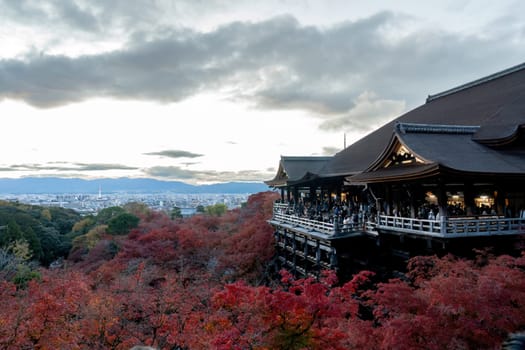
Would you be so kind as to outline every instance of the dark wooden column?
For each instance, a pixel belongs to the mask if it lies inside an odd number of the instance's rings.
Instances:
[[[385,184],[385,200],[383,204],[384,206],[386,203],[385,214],[386,215],[391,215],[392,205],[392,190],[390,185],[389,184]],[[383,209],[384,208],[381,208],[381,212]]]
[[[506,191],[502,188],[504,187],[496,185],[495,188],[494,194],[496,211],[498,215],[504,215],[505,213],[505,201]]]
[[[443,218],[447,217],[447,200],[448,200],[446,192],[446,187],[444,182],[443,181],[439,181],[436,195],[438,200],[439,212],[440,217]]]
[[[415,185],[409,184],[408,183],[407,189],[406,187],[408,193],[409,199],[410,213],[410,217],[412,218],[416,218],[417,214],[417,211],[415,203],[416,191]]]
[[[328,194],[328,202],[329,208],[332,208],[333,204],[333,200],[331,195],[333,190],[333,188],[331,184],[329,185]]]
[[[475,215],[474,189],[473,186],[471,182],[465,182],[464,187],[464,192],[465,212],[467,216]]]
[[[311,205],[315,205],[316,199],[316,186],[315,188],[312,184],[309,189],[309,193],[311,204]]]

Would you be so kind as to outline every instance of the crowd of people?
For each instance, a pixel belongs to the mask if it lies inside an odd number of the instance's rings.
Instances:
[[[378,213],[375,202],[365,203],[336,199],[312,200],[300,198],[296,202],[292,197],[286,210],[286,214],[318,221],[342,225],[346,227],[352,227],[363,224],[368,221],[375,221]],[[409,218],[413,217],[422,220],[440,220],[440,212],[439,207],[435,204],[424,202],[416,208],[414,216],[409,205],[389,208],[385,205],[381,208],[380,215],[386,215]],[[466,215],[465,209],[461,203],[454,203],[447,206],[446,217],[460,217]],[[494,206],[483,206],[473,208],[472,215],[477,216],[494,215],[498,215]]]
[[[356,227],[362,225],[376,216],[375,204],[366,204],[343,200],[314,200],[316,201],[304,200],[302,198],[295,202],[292,198],[285,214],[292,215],[313,220],[335,224],[348,228]]]

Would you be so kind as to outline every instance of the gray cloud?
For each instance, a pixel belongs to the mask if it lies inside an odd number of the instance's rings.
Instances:
[[[70,170],[74,170],[91,171],[120,170],[136,170],[140,168],[119,164],[96,163],[72,163],[77,167]]]
[[[188,151],[180,150],[164,150],[164,151],[145,153],[145,155],[156,155],[164,157],[175,158],[196,158],[204,156],[201,154],[193,153]]]
[[[104,31],[110,31],[124,25],[153,23],[155,17],[159,17],[161,13],[160,1],[136,0],[132,1],[120,0],[107,1],[103,0],[62,0],[42,1],[20,0],[0,0],[0,6],[2,10],[0,17],[7,21],[11,20],[19,23],[46,28],[52,27],[56,30],[61,30],[98,33]]]
[[[18,99],[38,107],[47,108],[98,97],[151,100],[163,103],[179,101],[199,92],[229,91],[231,98],[246,101],[260,109],[299,109],[308,111],[321,119],[321,128],[327,130],[346,129],[369,130],[407,109],[423,102],[426,96],[478,77],[469,73],[469,66],[488,73],[519,63],[525,53],[523,25],[514,20],[514,34],[498,30],[494,35],[462,36],[436,30],[419,31],[401,35],[394,40],[386,34],[401,28],[405,18],[389,12],[382,12],[368,18],[339,24],[325,29],[302,25],[291,16],[283,16],[256,23],[238,22],[228,24],[206,33],[173,27],[156,27],[155,31],[136,30],[125,48],[119,51],[75,58],[32,53],[21,59],[5,59],[0,61],[0,98]],[[77,5],[67,8],[61,1],[60,11],[79,12],[73,21],[79,25],[97,27],[90,16]],[[22,13],[29,3],[24,2],[20,7],[11,6],[11,10]],[[44,15],[35,9],[34,18]],[[116,6],[125,6],[119,0]]]
[[[191,170],[185,169],[175,166],[171,166],[165,167],[161,166],[152,167],[144,170],[145,174],[155,177],[163,178],[180,179],[185,180],[194,178],[196,172]]]
[[[331,156],[342,150],[342,146],[341,148],[333,147],[323,147],[322,154],[327,156]]]
[[[137,170],[140,168],[119,164],[97,163],[78,163],[56,162],[49,162],[51,163],[39,164],[16,164],[0,169],[0,171],[71,171],[98,171],[121,170]]]
[[[180,164],[185,166],[187,167],[193,165],[200,164],[200,162],[181,162]]]
[[[176,166],[170,166],[166,167],[160,166],[148,168],[143,170],[146,175],[157,178],[163,178],[173,180],[192,180],[198,182],[218,182],[241,181],[263,181],[275,175],[269,172],[264,172],[256,170],[245,170],[236,172],[230,171],[195,170],[184,169]]]
[[[353,129],[359,131],[366,131],[381,125],[386,119],[393,119],[401,114],[406,108],[404,101],[380,99],[374,94],[366,92],[358,96],[354,102],[354,107],[344,114],[336,115],[324,121],[319,127],[324,130],[330,130]]]

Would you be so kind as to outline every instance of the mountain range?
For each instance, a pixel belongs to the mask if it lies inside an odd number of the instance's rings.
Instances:
[[[53,193],[97,193],[100,191],[104,193],[113,193],[117,192],[134,193],[154,193],[167,192],[191,194],[206,193],[229,193],[233,194],[248,193],[256,193],[269,190],[268,186],[261,182],[233,182],[204,185],[193,185],[182,182],[174,181],[167,181],[145,178],[113,178],[95,179],[89,180],[77,178],[39,177],[26,177],[17,179],[7,178],[0,178],[0,193],[9,194],[30,194]]]

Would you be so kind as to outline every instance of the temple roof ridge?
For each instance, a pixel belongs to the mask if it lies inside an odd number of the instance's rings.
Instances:
[[[453,94],[460,91],[465,90],[502,77],[524,69],[525,69],[525,62],[520,64],[489,75],[475,80],[458,86],[444,91],[433,95],[429,95],[426,100],[426,104],[427,103],[442,97]]]
[[[431,124],[411,123],[407,123],[397,122],[396,125],[396,130],[404,134],[409,133],[428,133],[437,134],[435,133],[444,134],[474,134],[479,130],[480,126],[462,125]]]
[[[287,156],[281,155],[281,159],[288,160],[306,161],[311,160],[323,160],[323,159],[327,160],[332,158],[334,156]]]

